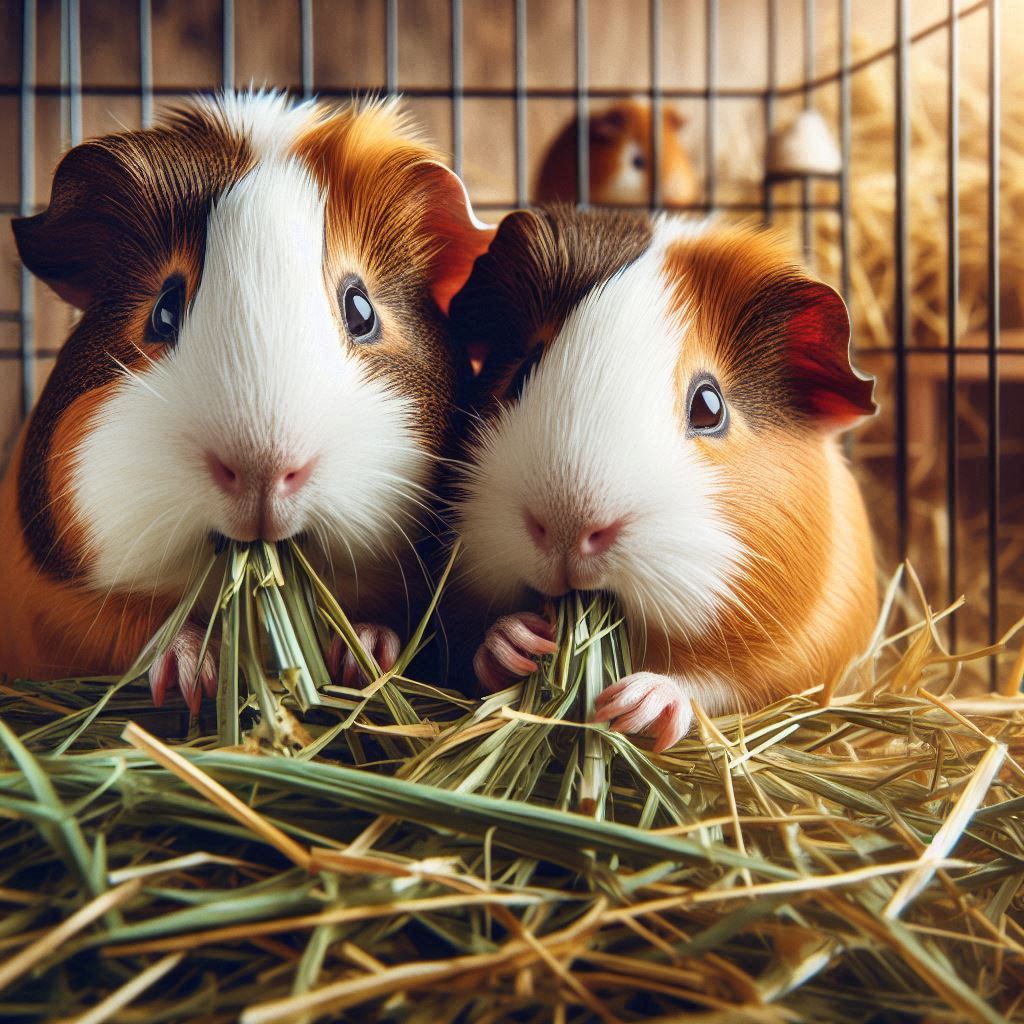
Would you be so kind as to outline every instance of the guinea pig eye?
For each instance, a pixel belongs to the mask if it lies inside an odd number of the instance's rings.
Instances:
[[[691,397],[688,416],[690,429],[700,433],[714,433],[723,426],[726,416],[726,407],[720,391],[712,381],[703,381],[696,386]]]
[[[647,162],[645,156],[640,153],[636,153],[632,159],[632,166],[638,170],[642,170],[646,168]]]
[[[184,281],[176,276],[167,279],[164,283],[151,311],[147,333],[149,341],[167,344],[172,344],[177,341],[184,310],[185,288]]]
[[[361,344],[376,340],[379,334],[379,321],[375,310],[365,290],[360,284],[348,283],[342,289],[341,305],[348,332],[354,341]]]

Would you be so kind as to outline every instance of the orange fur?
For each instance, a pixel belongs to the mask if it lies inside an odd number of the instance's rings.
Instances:
[[[650,669],[673,674],[712,673],[736,681],[741,704],[750,709],[811,685],[833,679],[867,643],[878,610],[872,542],[863,499],[830,431],[811,424],[770,423],[754,432],[737,403],[733,403],[728,436],[718,439],[694,439],[710,464],[720,466],[725,483],[719,499],[735,533],[747,550],[759,553],[744,569],[733,604],[720,616],[718,629],[693,641],[666,641],[653,630],[648,638]],[[675,307],[688,320],[687,343],[681,347],[677,376],[679,418],[685,423],[685,385],[701,370],[716,375],[728,395],[739,379],[728,347],[740,312],[767,273],[789,269],[790,262],[772,237],[730,228],[673,244],[667,256],[667,273],[676,284]]]
[[[4,627],[0,631],[0,665],[7,677],[41,679],[99,672],[114,674],[127,670],[148,638],[170,611],[173,601],[149,595],[102,595],[70,582],[60,582],[39,569],[26,548],[18,509],[17,482],[25,430],[0,488],[0,534],[5,538],[3,559],[4,585],[0,607]],[[66,493],[67,458],[55,460],[53,471],[56,519],[62,529],[80,538],[79,530],[62,495]],[[81,435],[91,406],[98,404],[92,394],[83,396],[82,421],[73,416],[64,421],[73,426],[61,430],[58,452],[66,453],[74,435]]]

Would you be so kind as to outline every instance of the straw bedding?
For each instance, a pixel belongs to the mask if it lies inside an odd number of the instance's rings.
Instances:
[[[294,552],[222,555],[222,626],[242,622],[238,656],[222,654],[221,723],[201,720],[182,743],[183,711],[151,709],[145,685],[83,680],[4,687],[0,699],[0,906],[0,1015],[5,1019],[168,1021],[548,1021],[693,1019],[730,1021],[1024,1020],[1024,910],[1019,892],[1024,865],[1024,698],[1014,695],[963,700],[948,695],[963,659],[991,657],[991,649],[951,659],[912,576],[892,582],[872,651],[851,672],[852,696],[807,691],[754,714],[699,720],[694,735],[661,756],[585,720],[594,695],[609,675],[628,669],[629,652],[613,606],[603,599],[566,601],[559,611],[560,653],[532,679],[481,703],[389,673],[364,691],[314,686],[310,705],[297,672],[263,671],[291,641],[293,664],[324,627],[344,634],[347,623]],[[237,745],[219,743],[229,699],[242,707]],[[919,606],[916,621],[903,624],[896,595]]]

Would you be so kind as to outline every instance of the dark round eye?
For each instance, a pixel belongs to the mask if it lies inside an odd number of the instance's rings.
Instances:
[[[342,300],[342,309],[349,334],[356,342],[364,343],[375,339],[378,333],[378,319],[374,308],[363,288],[355,284],[349,284],[344,289]]]
[[[691,429],[697,432],[711,433],[719,429],[724,424],[726,411],[724,401],[718,388],[711,382],[706,381],[701,383],[695,388],[690,401],[689,416],[689,424]]]
[[[544,350],[543,344],[537,344],[521,365],[512,379],[506,391],[507,397],[517,401],[521,398],[526,384],[540,360]]]
[[[151,311],[148,332],[148,340],[168,344],[172,344],[177,341],[184,310],[185,288],[184,281],[179,277],[172,277],[165,281]]]
[[[632,164],[635,169],[642,170],[646,168],[647,162],[646,157],[642,154],[638,153],[632,157]]]

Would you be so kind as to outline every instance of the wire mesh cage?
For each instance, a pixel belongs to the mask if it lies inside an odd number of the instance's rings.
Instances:
[[[600,200],[590,125],[619,102],[639,103],[648,113],[643,193],[630,202],[774,224],[789,234],[810,265],[840,290],[851,306],[858,363],[878,376],[882,414],[850,439],[849,451],[869,496],[883,568],[909,556],[934,605],[967,593],[969,606],[945,623],[952,643],[996,639],[1024,612],[1024,251],[1024,91],[1000,56],[1024,52],[1024,1],[895,0],[888,4],[832,0],[647,0],[196,0],[10,0],[0,8],[0,121],[9,144],[0,148],[0,382],[6,451],[44,382],[67,329],[69,312],[18,264],[8,221],[42,208],[60,152],[92,135],[151,124],[161,110],[194,92],[263,84],[329,100],[360,93],[400,94],[467,183],[476,208],[489,220],[536,199],[545,162],[563,137],[562,169],[581,205]],[[767,173],[770,140],[803,110],[821,115],[838,144],[839,165],[821,174]],[[696,188],[684,201],[671,194],[665,163],[670,150],[685,154]],[[1007,676],[1012,655],[992,671]]]

